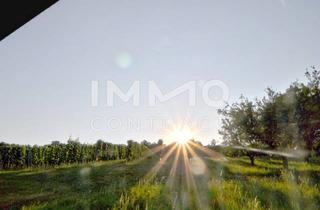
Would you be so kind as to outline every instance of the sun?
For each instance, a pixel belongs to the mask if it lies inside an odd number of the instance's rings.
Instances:
[[[191,130],[189,129],[183,128],[185,129],[177,129],[172,132],[170,136],[172,140],[180,144],[185,144],[190,140],[193,138],[193,134]]]

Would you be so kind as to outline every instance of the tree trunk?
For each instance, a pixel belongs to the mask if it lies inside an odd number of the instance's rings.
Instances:
[[[311,155],[312,154],[308,154],[305,158],[305,161],[308,163],[310,163]]]
[[[249,155],[250,160],[251,164],[251,166],[254,166],[255,165],[254,160],[254,155]]]
[[[282,157],[283,163],[283,167],[286,171],[288,168],[288,158],[286,157]]]

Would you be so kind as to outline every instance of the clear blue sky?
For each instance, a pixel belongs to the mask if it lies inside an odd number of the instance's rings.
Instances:
[[[118,102],[114,108],[106,107],[103,103],[97,107],[91,107],[91,80],[98,80],[102,87],[105,81],[113,80],[123,89],[128,88],[136,79],[141,82],[141,100],[146,101],[146,88],[148,80],[154,80],[164,92],[169,91],[180,85],[191,80],[206,80],[215,79],[223,81],[228,85],[230,92],[229,102],[234,101],[242,94],[251,98],[262,96],[265,88],[269,86],[281,91],[296,79],[303,80],[306,67],[313,65],[319,66],[320,58],[320,0],[236,0],[177,1],[167,0],[160,1],[140,0],[135,1],[127,0],[108,1],[100,0],[82,0],[72,1],[62,0],[0,42],[0,141],[12,142],[24,144],[44,144],[54,140],[65,141],[69,136],[80,137],[81,142],[93,142],[100,138],[115,143],[125,143],[128,139],[153,141],[165,137],[171,128],[158,126],[151,129],[147,119],[166,120],[172,126],[185,123],[208,120],[206,128],[198,129],[197,138],[206,143],[213,138],[218,138],[219,118],[215,109],[199,102],[196,107],[187,107],[185,94],[152,108],[145,103],[135,108],[129,103]],[[111,118],[121,120],[123,126],[114,128],[106,125]],[[100,121],[99,130],[92,130],[91,122],[98,117],[106,122]],[[129,120],[142,123],[141,129],[129,128],[127,124]],[[127,59],[131,60],[125,65],[121,65],[120,58]]]

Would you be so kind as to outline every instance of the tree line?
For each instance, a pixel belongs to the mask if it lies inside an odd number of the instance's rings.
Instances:
[[[148,147],[132,140],[128,140],[127,145],[121,144],[113,144],[99,140],[94,144],[86,144],[80,143],[78,139],[74,140],[70,138],[66,144],[55,141],[48,145],[39,146],[37,145],[27,145],[9,144],[2,142],[0,144],[0,168],[4,169],[13,168],[38,167],[57,166],[62,164],[81,163],[85,163],[93,161],[108,160],[121,160],[119,159],[133,160],[141,157]]]
[[[320,71],[313,67],[307,70],[305,74],[307,81],[306,83],[294,81],[284,92],[277,92],[270,88],[267,88],[266,95],[261,99],[250,100],[242,95],[238,101],[232,104],[228,104],[222,109],[218,111],[222,116],[222,125],[219,131],[227,145],[249,147],[264,150],[280,151],[284,152],[307,151],[305,158],[308,162],[313,157],[320,156]],[[244,150],[245,154],[250,158],[252,166],[254,163],[254,157],[261,154],[251,150]],[[288,168],[288,159],[286,155],[281,155],[284,167]]]

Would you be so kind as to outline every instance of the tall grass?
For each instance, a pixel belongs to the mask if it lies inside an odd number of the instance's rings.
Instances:
[[[226,161],[217,160],[209,157],[202,157],[208,169],[206,174],[193,174],[194,186],[188,187],[188,181],[183,167],[177,169],[176,175],[171,186],[167,184],[172,163],[172,158],[166,161],[153,179],[145,179],[145,176],[158,161],[159,157],[155,156],[141,161],[137,161],[128,163],[122,162],[91,164],[80,166],[41,170],[34,170],[28,171],[24,170],[5,172],[0,172],[0,209],[52,209],[107,209],[114,210],[119,209],[130,210],[141,209],[145,210],[168,209],[184,209],[188,210],[205,209],[244,210],[277,209],[282,210],[297,209],[306,209],[315,210],[320,209],[320,165],[313,163],[307,163],[295,161],[291,161],[289,171],[283,171],[281,160],[260,158],[256,160],[256,166],[251,166],[249,161],[246,157],[230,158]]]

